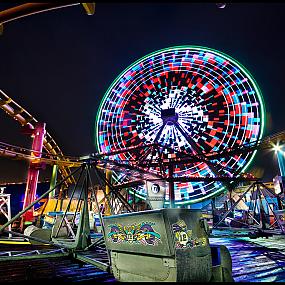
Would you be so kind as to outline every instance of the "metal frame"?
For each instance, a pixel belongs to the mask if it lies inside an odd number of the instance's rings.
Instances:
[[[5,187],[1,187],[0,200],[0,211],[7,219],[9,222],[11,219],[11,209],[10,198],[11,194],[5,194],[4,191]],[[11,231],[12,224],[11,226],[11,223],[8,227],[9,230]],[[12,237],[11,233],[10,235],[9,233],[9,238]],[[5,205],[8,208],[6,209],[5,210]]]
[[[261,181],[257,181],[249,186],[249,188],[240,195],[239,199],[233,203],[229,209],[225,212],[217,223],[213,225],[213,229],[218,229],[220,224],[225,221],[229,214],[235,209],[239,202],[245,198],[247,193],[251,192],[250,205],[246,217],[246,221],[250,215],[258,226],[251,225],[241,222],[239,223],[246,225],[250,229],[262,231],[266,231],[271,229],[274,224],[277,224],[282,234],[285,234],[285,231],[281,225],[278,219],[267,198],[270,195],[277,198],[277,202],[276,207],[278,208],[282,205],[281,201],[282,201],[281,197],[277,194],[276,194],[270,189]],[[273,214],[275,220],[274,223],[268,227],[265,222],[265,212],[263,207],[262,200],[265,201],[268,207]],[[250,210],[255,214],[256,207],[259,202],[259,212],[260,210],[259,216],[260,220],[258,221],[251,215]],[[261,185],[263,188],[262,190]]]

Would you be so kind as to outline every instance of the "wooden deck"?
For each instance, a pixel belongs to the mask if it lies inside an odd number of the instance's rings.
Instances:
[[[251,239],[243,236],[237,237],[220,237],[216,235],[210,238],[210,244],[223,244],[229,249],[232,258],[233,272],[233,277],[236,282],[285,282],[285,236],[279,236],[264,238]],[[21,282],[25,281],[29,283],[40,282],[44,280],[59,282],[77,282],[82,283],[107,282],[116,283],[115,279],[111,274],[99,269],[92,265],[73,260],[68,257],[56,257],[43,259],[0,262],[0,272],[1,274],[0,283],[6,283]],[[107,262],[106,255],[102,250],[96,253],[89,251],[84,254],[90,258],[95,256],[103,262]],[[33,246],[23,245],[13,246],[13,250],[34,250],[36,249],[43,250],[45,246]],[[0,245],[0,252],[11,249],[11,245]]]
[[[285,236],[275,236],[275,237],[251,239],[247,237],[232,238],[210,238],[210,244],[223,244],[229,249],[232,259],[233,277],[236,282],[285,282]]]
[[[0,261],[0,275],[1,273],[0,283],[8,283],[19,282],[27,284],[34,283],[40,284],[39,282],[45,281],[50,282],[62,283],[69,282],[67,283],[81,282],[90,284],[96,282],[111,282],[115,283],[116,281],[113,275],[99,269],[92,265],[83,263],[69,257],[57,257],[49,258],[47,254],[47,258],[41,259],[29,259],[13,261]],[[21,253],[24,251],[28,252],[37,250],[41,253],[51,251],[53,248],[49,246],[37,245],[31,245],[21,244],[17,245],[1,244],[0,247],[0,253],[2,253],[11,250],[16,254]],[[97,254],[100,260],[100,256],[105,257],[101,252]]]

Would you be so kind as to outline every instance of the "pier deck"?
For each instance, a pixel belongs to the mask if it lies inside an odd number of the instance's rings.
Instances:
[[[233,277],[236,282],[285,282],[285,236],[277,236],[266,238],[251,239],[243,236],[237,237],[228,236],[226,237],[219,237],[219,235],[214,235],[210,239],[210,244],[224,244],[229,250],[232,257],[233,273]],[[1,278],[0,283],[5,282],[52,280],[58,282],[91,282],[108,282],[115,283],[116,281],[113,275],[97,268],[93,265],[74,260],[65,256],[43,259],[12,261],[5,261],[0,262],[0,270]],[[23,244],[16,245],[0,244],[0,253],[8,250],[19,251],[25,250],[30,251],[35,250],[44,251],[52,248],[49,246],[39,246]],[[107,262],[107,256],[103,250],[96,252],[90,250],[82,254],[89,258],[95,258],[103,262]]]

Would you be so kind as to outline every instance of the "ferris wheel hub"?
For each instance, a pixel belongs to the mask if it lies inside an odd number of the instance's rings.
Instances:
[[[167,109],[161,109],[161,119],[162,119],[164,124],[172,125],[176,123],[178,120],[178,114],[176,112],[175,108],[169,108]]]

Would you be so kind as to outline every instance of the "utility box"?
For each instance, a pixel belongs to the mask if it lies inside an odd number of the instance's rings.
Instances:
[[[221,281],[227,280],[213,280],[213,266],[211,250],[208,236],[209,232],[209,228],[206,220],[202,218],[200,210],[182,209],[160,209],[154,210],[104,217],[104,228],[106,236],[106,246],[111,254],[111,262],[112,272],[117,280],[124,282],[133,281],[164,281],[189,282],[194,281],[198,282]]]

